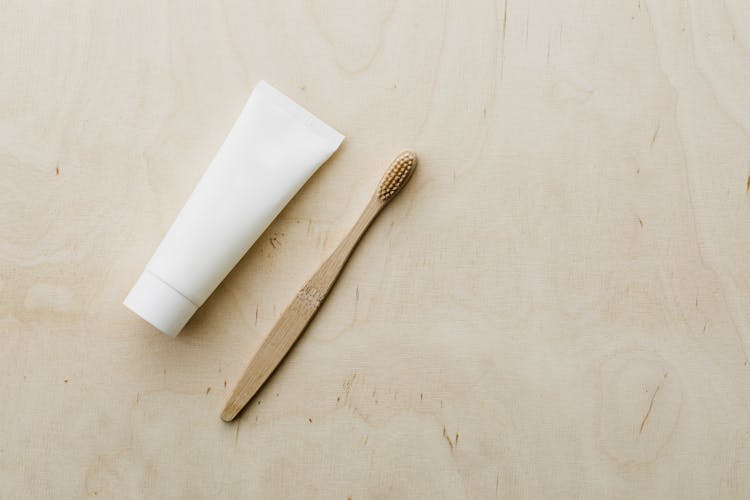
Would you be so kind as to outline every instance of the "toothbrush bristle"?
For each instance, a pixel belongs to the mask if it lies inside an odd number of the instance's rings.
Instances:
[[[410,178],[417,165],[417,158],[415,153],[408,151],[402,153],[394,160],[379,184],[376,195],[380,201],[387,202],[392,198],[400,191]]]

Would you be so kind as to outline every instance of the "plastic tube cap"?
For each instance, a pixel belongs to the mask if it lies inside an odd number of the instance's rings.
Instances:
[[[174,337],[179,333],[198,308],[197,306],[175,289],[147,270],[145,270],[141,275],[123,302],[125,306],[165,334]]]

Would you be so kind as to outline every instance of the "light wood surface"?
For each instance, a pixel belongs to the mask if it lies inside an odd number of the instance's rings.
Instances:
[[[750,4],[745,0],[592,0],[195,2],[1,2],[0,6],[0,340],[0,495],[4,498],[750,498],[750,89]],[[120,304],[231,126],[253,86],[264,78],[348,136],[342,148],[308,183],[175,340],[160,334]],[[348,231],[392,155],[408,146],[420,154],[420,173],[370,228],[367,241],[353,256],[314,322],[247,411],[231,425],[217,419],[228,390],[292,296]]]
[[[323,303],[358,243],[377,216],[400,192],[412,176],[417,166],[417,158],[413,152],[405,152],[398,155],[392,162],[355,224],[329,256],[300,289],[281,315],[268,334],[264,335],[261,345],[251,357],[247,367],[233,387],[221,415],[222,420],[229,422],[233,420],[266,381],[298,339]]]

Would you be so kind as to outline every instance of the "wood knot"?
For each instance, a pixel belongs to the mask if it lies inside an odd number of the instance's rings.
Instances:
[[[314,287],[309,285],[305,285],[297,294],[298,299],[307,307],[312,308],[317,308],[324,299],[324,294]]]

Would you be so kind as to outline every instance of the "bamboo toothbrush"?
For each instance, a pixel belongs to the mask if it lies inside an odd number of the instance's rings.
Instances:
[[[348,234],[330,256],[300,290],[284,311],[255,354],[231,394],[221,414],[221,419],[228,422],[234,419],[268,378],[290,349],[312,319],[335,282],[357,243],[378,214],[399,192],[409,180],[417,165],[417,158],[415,154],[407,151],[400,154],[391,164],[363,212]]]

